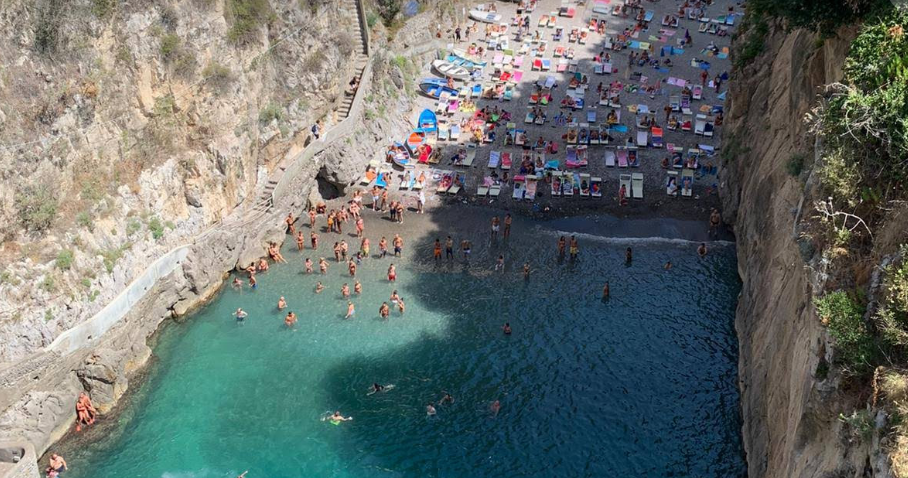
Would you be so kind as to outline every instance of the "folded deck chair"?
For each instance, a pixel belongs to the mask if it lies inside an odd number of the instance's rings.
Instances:
[[[590,180],[590,193],[593,198],[602,198],[602,177],[592,177]]]
[[[615,167],[616,163],[616,157],[615,152],[611,151],[605,151],[604,155],[605,163],[606,167]]]
[[[512,153],[506,152],[505,152],[501,154],[501,165],[500,165],[502,170],[510,170],[512,165],[511,154]]]
[[[646,131],[637,131],[636,138],[636,145],[639,147],[646,147],[648,144],[648,132]]]
[[[628,153],[626,149],[619,149],[617,152],[618,167],[623,168],[628,168]]]
[[[684,197],[692,197],[692,189],[694,178],[694,171],[691,169],[684,169],[681,174],[681,195]]]
[[[579,185],[580,195],[582,197],[590,197],[590,174],[585,173],[581,173],[579,176],[580,181]]]
[[[524,198],[525,190],[525,186],[523,180],[518,180],[519,176],[514,177],[514,184],[512,194],[512,198],[515,199],[521,200]]]
[[[557,170],[551,172],[551,184],[550,182],[552,196],[561,196],[562,190],[562,180],[563,182],[562,172]]]
[[[634,173],[630,176],[632,177],[631,181],[632,185],[631,189],[632,193],[632,197],[635,199],[643,199],[644,195],[643,188],[644,178],[642,173]]]
[[[488,166],[489,168],[494,169],[499,167],[501,158],[501,153],[498,151],[491,151],[490,154]]]

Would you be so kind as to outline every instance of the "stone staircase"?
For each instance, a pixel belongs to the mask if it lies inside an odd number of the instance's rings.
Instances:
[[[351,22],[350,32],[355,41],[354,74],[358,82],[362,87],[362,78],[369,61],[369,47],[368,32],[364,30],[366,26],[365,13],[363,9],[362,0],[340,0],[339,10],[344,16],[356,18],[355,22]],[[276,169],[256,198],[254,207],[247,213],[247,223],[271,211],[272,207],[273,193],[278,184],[280,178],[288,166],[282,163]],[[336,118],[339,123],[348,118],[357,95],[345,93],[343,98],[336,110]],[[349,80],[341,79],[341,87],[345,89],[349,87]],[[325,140],[330,127],[322,131],[322,139]]]

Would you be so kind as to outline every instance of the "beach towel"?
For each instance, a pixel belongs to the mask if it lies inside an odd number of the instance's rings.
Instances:
[[[619,133],[626,133],[629,131],[627,125],[619,124],[617,125],[612,125],[608,128],[612,131]]]
[[[661,148],[663,145],[663,129],[658,127],[652,127],[652,146],[655,148]]]
[[[620,149],[617,151],[618,167],[624,168],[628,168],[628,153],[626,149]]]
[[[590,197],[590,175],[586,173],[581,173],[579,176],[579,189],[581,197]]]
[[[514,178],[514,184],[512,194],[512,198],[515,199],[521,200],[524,198],[525,190],[525,185],[522,180],[518,181],[519,176]]]
[[[493,169],[498,167],[500,163],[501,155],[500,151],[491,151],[489,159],[488,167]]]
[[[628,161],[631,167],[640,167],[640,161],[638,151],[629,148],[628,153]]]
[[[602,187],[602,181],[601,177],[592,177],[590,180],[590,193],[593,198],[601,198],[602,196],[601,185]]]
[[[562,191],[562,172],[556,170],[551,173],[550,187],[552,196],[560,196]]]
[[[511,154],[512,153],[506,152],[505,152],[501,154],[501,165],[500,165],[502,170],[510,170],[512,165]]]
[[[528,176],[526,179],[525,193],[524,198],[531,201],[535,200],[537,189],[537,185],[538,179],[534,176]]]
[[[563,176],[562,187],[562,196],[573,196],[574,182],[574,177],[572,173],[568,172],[564,172]]]

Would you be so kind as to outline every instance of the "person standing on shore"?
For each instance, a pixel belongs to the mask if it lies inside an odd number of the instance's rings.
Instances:
[[[440,239],[436,238],[433,249],[433,256],[436,263],[437,264],[441,259],[441,246]]]
[[[500,221],[498,217],[499,216],[494,216],[491,221],[491,240],[496,240],[500,226]]]
[[[395,234],[394,238],[392,243],[394,248],[394,255],[397,257],[401,257],[403,245],[403,240],[399,234]]]
[[[387,247],[387,243],[386,239],[383,235],[379,242],[379,252],[380,258],[385,258],[388,252]]]
[[[565,253],[566,244],[566,240],[564,236],[561,236],[558,241],[558,252],[560,257],[563,257]]]
[[[471,243],[469,240],[465,239],[461,241],[461,245],[464,261],[468,260],[471,253]]]
[[[301,230],[297,232],[296,241],[298,249],[298,251],[304,251],[305,237],[302,230]]]
[[[576,259],[579,252],[579,248],[578,243],[575,236],[571,236],[570,247],[570,257],[571,261]]]
[[[356,219],[356,223],[355,224],[357,236],[358,237],[362,238],[364,233],[364,221],[362,217],[360,217]]]
[[[287,226],[287,234],[293,235],[295,232],[294,222],[295,220],[292,215],[292,212],[290,212],[285,219],[284,223],[285,222]]]
[[[446,259],[449,260],[453,260],[454,257],[453,252],[453,240],[451,236],[450,235],[446,237],[445,247]]]
[[[64,471],[68,470],[67,464],[64,458],[53,452],[49,460],[49,467],[55,471],[59,474]]]
[[[316,212],[314,208],[310,208],[308,212],[309,219],[310,223],[310,229],[315,229],[316,221]]]
[[[718,232],[721,221],[721,216],[719,212],[716,208],[713,208],[710,215],[709,226],[709,235],[715,238],[719,237],[718,236]]]
[[[504,223],[503,239],[507,239],[509,238],[512,220],[511,216],[508,212],[505,216]]]
[[[632,251],[631,247],[628,247],[626,250],[626,264],[630,265],[632,262]]]
[[[606,281],[602,292],[602,299],[604,300],[608,300],[610,295],[609,281]]]
[[[317,250],[318,246],[318,236],[315,232],[311,232],[310,235],[311,246],[313,250]]]
[[[396,282],[396,270],[394,264],[391,264],[388,269],[387,273],[389,282]]]

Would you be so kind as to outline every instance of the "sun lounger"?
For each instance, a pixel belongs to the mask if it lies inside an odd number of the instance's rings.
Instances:
[[[488,166],[489,168],[494,169],[499,167],[501,158],[501,153],[498,151],[491,151],[490,154]]]
[[[602,198],[602,177],[592,177],[590,180],[590,191],[591,197],[596,198]]]
[[[563,176],[561,171],[551,171],[551,196],[561,196],[562,190],[562,186]]]
[[[511,154],[512,153],[507,152],[505,152],[501,154],[501,162],[500,166],[502,170],[510,170],[512,165]]]
[[[370,184],[374,180],[377,175],[377,170],[381,163],[377,160],[373,159],[369,163],[363,177],[359,181],[360,185],[366,185]]]
[[[531,201],[534,201],[536,196],[538,179],[535,175],[530,175],[526,177],[526,182],[524,199]]]
[[[702,87],[698,85],[693,87],[692,92],[692,98],[695,100],[701,100],[702,98]]]
[[[547,71],[551,69],[551,60],[549,59],[541,59],[542,63],[541,70],[543,71]]]
[[[694,170],[685,168],[681,174],[681,185],[680,185],[682,197],[692,197],[692,189],[694,178]]]
[[[399,187],[400,190],[408,190],[410,187],[413,179],[413,175],[412,170],[407,170],[402,177]]]
[[[574,177],[572,173],[568,172],[564,172],[562,178],[562,196],[573,196],[574,184]]]
[[[476,156],[476,148],[472,145],[468,145],[467,149],[466,154],[463,160],[455,164],[456,166],[467,167],[472,166]]]
[[[611,151],[605,151],[604,155],[605,163],[606,167],[615,167],[616,163],[616,156],[615,152]]]
[[[704,127],[703,134],[706,137],[712,137],[714,133],[715,126],[713,122],[709,121],[707,121]]]
[[[596,123],[597,117],[596,111],[591,110],[587,112],[587,122],[593,124],[591,123]]]
[[[590,175],[586,173],[581,173],[579,177],[580,177],[580,181],[579,188],[581,197],[590,197]]]
[[[652,146],[655,148],[663,148],[663,129],[658,127],[652,127]]]
[[[384,166],[379,170],[375,180],[375,186],[384,189],[388,187],[387,180],[386,182],[386,177],[390,176],[391,170]]]
[[[560,73],[566,71],[569,65],[569,60],[563,58],[559,60],[557,64],[556,71]]]
[[[515,199],[521,200],[524,198],[525,190],[525,186],[524,181],[522,176],[515,176],[512,194],[512,198]]]
[[[631,167],[640,167],[640,158],[637,150],[633,148],[628,148],[628,162]]]
[[[706,127],[706,122],[705,120],[697,119],[695,125],[695,129],[694,131],[696,135],[704,135],[705,125]]]
[[[633,173],[631,176],[631,186],[632,197],[635,199],[643,199],[644,195],[643,188],[644,178],[642,173]]]
[[[443,194],[447,192],[449,188],[453,185],[454,178],[454,174],[450,172],[446,172],[442,175],[435,193],[439,194]]]
[[[447,141],[449,137],[449,129],[447,125],[445,124],[439,124],[438,129],[437,135],[439,141]]]
[[[493,179],[490,177],[484,177],[477,191],[477,196],[483,197],[488,195],[490,188],[493,183]]]
[[[681,130],[684,132],[690,132],[692,129],[692,122],[690,118],[682,118],[681,125]]]
[[[621,174],[619,177],[619,192],[622,187],[625,189],[626,197],[631,197],[631,174]]]
[[[669,196],[677,196],[680,189],[680,186],[678,180],[678,171],[668,171],[667,173],[665,185],[666,189],[666,194]]]
[[[637,131],[636,138],[636,146],[644,148],[648,145],[648,135],[647,131]]]
[[[450,195],[456,195],[461,189],[466,187],[466,175],[463,173],[457,173],[454,177],[453,183],[446,193]]]
[[[524,122],[526,124],[533,124],[535,120],[535,116],[533,112],[532,111],[528,111],[525,117]]]
[[[618,167],[623,168],[628,168],[628,153],[626,149],[622,148],[617,151]]]

